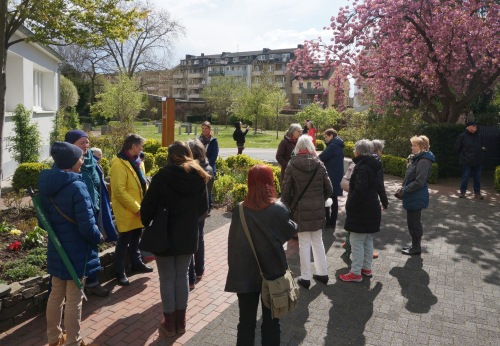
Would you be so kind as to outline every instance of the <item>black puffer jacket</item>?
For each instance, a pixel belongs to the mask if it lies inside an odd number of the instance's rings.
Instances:
[[[198,246],[198,218],[208,210],[208,200],[205,194],[206,189],[204,179],[196,172],[187,173],[180,166],[172,165],[167,165],[159,170],[157,174],[153,176],[151,184],[141,204],[141,220],[144,225],[148,225],[154,217],[160,203],[164,203],[169,209],[169,215],[167,233],[171,245],[169,250],[164,253],[154,254],[158,256],[165,256],[186,255],[196,253]]]
[[[472,133],[466,130],[458,136],[455,145],[455,150],[459,155],[459,164],[467,166],[474,166],[481,165],[483,161],[484,152],[482,148],[483,146],[483,141],[481,136],[479,132]]]
[[[288,267],[284,250],[282,245],[290,239],[296,231],[297,225],[289,219],[288,209],[278,201],[260,211],[254,211],[244,208],[245,217],[251,238],[255,248],[264,277],[269,280],[273,280],[283,275]],[[228,274],[224,291],[242,293],[260,292],[262,280],[257,262],[245,234],[241,221],[239,207],[233,211],[228,240]]]
[[[374,156],[370,155],[364,156],[353,158],[355,165],[349,185],[349,191],[346,203],[346,220],[344,228],[349,232],[362,233],[375,233],[380,230],[381,216],[381,209],[377,191],[379,186],[379,170],[381,170],[381,164]]]
[[[289,208],[293,208],[298,198],[306,186],[314,171],[318,166],[318,169],[311,183],[305,192],[294,211],[293,218],[299,225],[299,232],[310,231],[316,231],[322,228],[325,222],[325,213],[324,202],[331,196],[333,189],[326,168],[319,158],[311,154],[299,154],[296,156],[292,157],[286,169],[282,187],[282,194],[281,201]]]

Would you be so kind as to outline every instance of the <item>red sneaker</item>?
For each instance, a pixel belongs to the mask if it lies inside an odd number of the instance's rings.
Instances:
[[[362,282],[363,280],[362,275],[357,275],[351,272],[350,272],[347,274],[339,275],[340,280],[344,281],[345,282]]]
[[[361,274],[367,277],[371,277],[373,276],[372,271],[373,270],[363,269],[361,270]]]

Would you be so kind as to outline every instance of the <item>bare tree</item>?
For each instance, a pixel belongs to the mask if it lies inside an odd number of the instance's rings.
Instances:
[[[148,15],[138,21],[137,26],[140,30],[131,34],[129,38],[124,41],[112,39],[106,39],[106,44],[102,48],[109,56],[107,63],[113,65],[114,70],[120,74],[124,74],[131,78],[138,72],[148,70],[162,70],[167,68],[168,62],[172,55],[175,40],[185,35],[185,27],[178,21],[173,19],[167,10],[158,8],[149,0],[138,0],[131,6],[136,6],[149,13]]]

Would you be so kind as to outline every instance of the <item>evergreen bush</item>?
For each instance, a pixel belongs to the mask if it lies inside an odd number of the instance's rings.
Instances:
[[[26,189],[31,186],[34,189],[38,189],[38,179],[41,171],[50,168],[48,165],[41,163],[23,163],[18,166],[13,176],[12,183],[14,190],[18,191],[22,189]]]
[[[110,168],[110,164],[107,158],[103,156],[100,161],[99,165],[100,165],[103,171],[104,177],[108,177]]]
[[[494,179],[494,187],[497,192],[500,193],[500,166],[496,166],[495,170]]]
[[[9,140],[8,150],[13,153],[12,155],[14,160],[21,164],[27,162],[37,162],[39,159],[39,149],[41,146],[41,136],[37,124],[31,122],[31,112],[26,109],[23,104],[18,104],[15,109],[13,118],[14,126],[13,130],[15,135],[6,138]]]
[[[247,185],[242,183],[237,183],[239,184],[235,184],[230,193],[232,198],[231,202],[233,207],[234,208],[238,203],[243,201],[247,195],[248,191]]]
[[[168,153],[159,150],[154,156],[154,162],[155,164],[158,168],[159,169],[165,166],[167,162]]]
[[[156,154],[158,149],[161,147],[161,143],[159,140],[155,139],[147,139],[144,144],[143,147],[143,151],[146,153]]]
[[[145,155],[144,162],[146,173],[146,175],[149,175],[151,170],[152,170],[155,165],[155,155],[150,152],[144,152]]]
[[[326,146],[325,142],[324,141],[320,139],[316,139],[316,149],[317,151],[321,151],[325,150]]]

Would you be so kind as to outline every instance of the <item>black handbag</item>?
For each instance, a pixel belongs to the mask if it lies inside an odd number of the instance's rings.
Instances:
[[[160,205],[154,217],[148,225],[146,225],[139,244],[139,250],[150,252],[154,254],[166,252],[169,249],[170,245],[168,237],[168,225],[169,209],[162,205]]]

